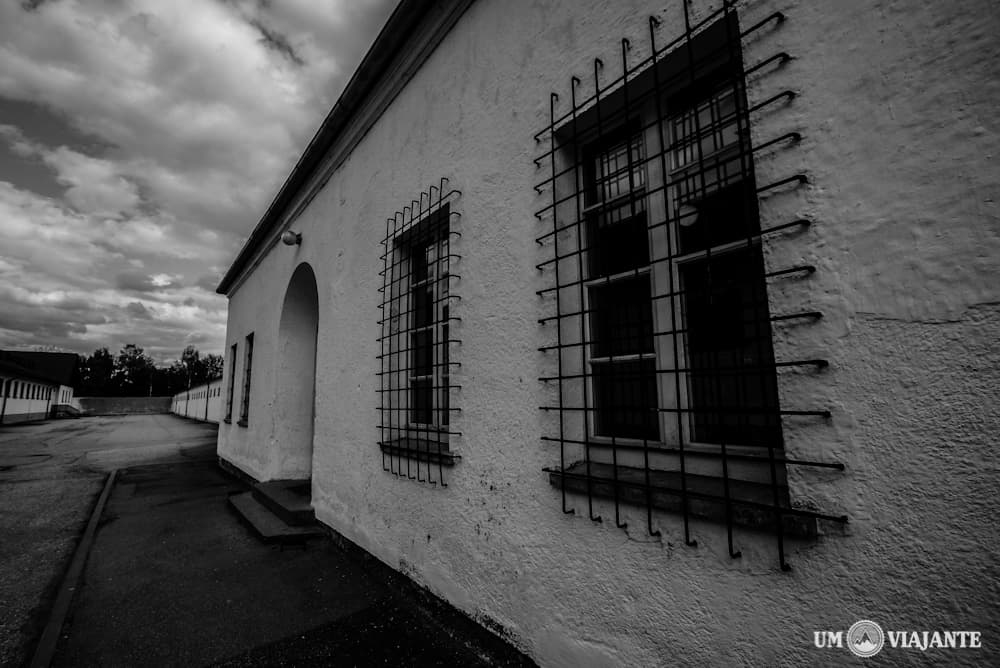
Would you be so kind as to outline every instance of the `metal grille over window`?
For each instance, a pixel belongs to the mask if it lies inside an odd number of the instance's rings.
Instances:
[[[446,178],[388,219],[383,244],[383,262],[380,312],[380,382],[379,386],[380,440],[384,469],[400,477],[445,486],[445,469],[454,465],[459,456],[453,452],[453,439],[461,434],[453,427],[453,414],[460,411],[454,400],[459,387],[453,380],[452,371],[460,366],[452,354],[459,342],[451,334],[451,323],[461,320],[451,313],[457,300],[456,285],[460,277],[453,271],[460,257],[452,251],[452,242],[461,236],[453,227],[461,214],[453,210],[461,192],[449,188]]]
[[[784,90],[751,107],[746,100],[746,80],[775,73],[791,58],[782,52],[748,68],[743,63],[743,43],[750,35],[762,39],[780,28],[785,16],[777,12],[742,32],[730,2],[696,24],[690,17],[688,3],[682,2],[684,33],[660,47],[664,25],[650,17],[648,57],[631,63],[632,44],[621,40],[619,78],[612,80],[603,61],[595,59],[591,83],[573,76],[566,96],[550,95],[550,126],[535,136],[542,151],[534,165],[547,176],[534,189],[549,198],[536,214],[543,226],[539,237],[547,286],[538,292],[546,315],[540,321],[553,340],[541,349],[551,374],[541,378],[550,399],[541,409],[553,418],[543,441],[558,445],[559,467],[546,468],[552,484],[560,488],[564,513],[586,512],[591,521],[604,521],[596,510],[613,506],[616,526],[627,527],[627,516],[643,514],[648,534],[659,537],[657,512],[681,514],[686,544],[694,546],[691,519],[724,523],[731,557],[738,558],[734,527],[774,533],[780,565],[786,570],[786,537],[814,538],[819,519],[842,523],[848,518],[792,505],[786,477],[790,466],[844,469],[840,463],[789,458],[782,433],[787,420],[830,420],[830,413],[821,406],[779,406],[779,368],[796,368],[822,382],[824,359],[775,359],[772,329],[778,321],[795,320],[808,326],[823,314],[809,308],[773,315],[768,300],[769,287],[776,281],[807,281],[816,270],[811,264],[766,267],[764,246],[795,241],[793,232],[811,224],[805,218],[762,224],[758,201],[760,193],[798,189],[808,182],[803,174],[792,174],[763,185],[757,183],[753,160],[760,149],[793,150],[801,136],[793,131],[751,145],[750,120],[790,102],[795,94]]]
[[[227,396],[224,422],[231,423],[236,374],[236,364],[238,348],[236,343],[231,345],[229,360],[229,380],[227,390]]]
[[[245,344],[244,377],[241,411],[241,415],[238,424],[245,427],[248,426],[249,410],[250,405],[252,370],[252,365],[254,338],[254,333],[246,335]]]

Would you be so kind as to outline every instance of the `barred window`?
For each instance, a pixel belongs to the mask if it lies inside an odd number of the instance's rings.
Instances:
[[[250,405],[253,349],[254,343],[254,332],[246,335],[245,344],[244,378],[240,418],[238,424],[244,427],[248,426],[249,409]]]
[[[691,545],[689,517],[725,521],[731,556],[741,556],[732,539],[734,524],[774,530],[781,564],[785,569],[784,535],[814,536],[816,518],[842,521],[846,518],[792,508],[786,481],[782,415],[830,417],[826,410],[781,410],[771,322],[791,317],[814,317],[816,312],[771,316],[767,277],[814,271],[802,265],[767,273],[762,246],[764,235],[809,222],[801,220],[762,229],[757,193],[780,184],[801,184],[800,174],[760,188],[756,181],[745,80],[741,37],[783,18],[778,13],[743,33],[729,3],[698,25],[691,24],[684,1],[685,34],[661,51],[654,44],[659,21],[649,19],[653,55],[641,66],[629,65],[629,40],[622,40],[622,76],[610,84],[602,82],[603,62],[595,59],[592,95],[578,100],[582,80],[572,77],[568,108],[556,115],[557,95],[551,96],[551,126],[536,137],[549,140],[546,153],[534,162],[551,173],[535,190],[550,189],[551,202],[536,215],[552,225],[538,240],[550,253],[540,266],[555,282],[539,292],[552,310],[540,322],[551,327],[556,341],[543,347],[557,371],[541,380],[554,385],[554,401],[542,410],[557,412],[558,433],[544,435],[542,440],[559,444],[559,468],[548,468],[551,482],[562,489],[563,512],[576,512],[566,493],[585,494],[588,517],[598,521],[594,498],[613,499],[616,525],[625,526],[622,504],[645,506],[648,533],[660,535],[653,522],[653,508],[683,514],[685,539]],[[824,360],[786,360],[782,365],[827,366]],[[794,461],[798,464],[842,468],[840,464]],[[764,105],[791,98],[787,92],[767,100]],[[780,54],[764,62],[784,62],[788,55]],[[774,141],[798,138],[793,132]]]
[[[450,223],[457,215],[451,208],[458,191],[448,191],[444,180],[388,221],[383,256],[380,353],[380,445],[385,470],[408,478],[444,485],[444,467],[452,466],[457,458],[452,447],[452,437],[457,435],[452,426],[452,413],[458,410],[452,403],[452,394],[457,388],[452,381],[452,368],[458,365],[451,358],[451,323],[458,319],[450,312],[455,299],[454,285],[458,278],[451,269],[458,258],[451,250],[451,240],[458,235]]]
[[[229,374],[224,422],[231,423],[232,417],[234,396],[236,371],[236,364],[238,349],[238,343],[233,343],[230,348],[229,363]]]

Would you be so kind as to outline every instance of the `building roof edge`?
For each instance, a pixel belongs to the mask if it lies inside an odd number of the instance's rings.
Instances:
[[[398,52],[413,31],[434,4],[434,0],[401,0],[382,28],[337,100],[307,146],[264,214],[248,238],[216,289],[217,294],[227,294],[279,221],[282,214],[305,184],[328,151],[377,85]]]

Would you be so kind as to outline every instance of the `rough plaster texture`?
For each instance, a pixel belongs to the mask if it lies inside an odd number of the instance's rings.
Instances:
[[[984,650],[928,654],[885,649],[887,663],[999,664],[996,503],[1000,290],[995,279],[1000,233],[996,197],[1000,77],[997,9],[991,2],[756,2],[740,4],[744,27],[780,9],[789,19],[745,43],[745,60],[752,64],[784,49],[795,59],[750,81],[751,104],[787,88],[799,93],[793,102],[754,117],[756,142],[794,130],[804,134],[799,145],[758,156],[760,184],[804,171],[809,185],[767,197],[761,204],[764,227],[805,216],[816,221],[808,230],[768,240],[765,254],[772,269],[808,261],[817,274],[770,285],[771,312],[824,311],[820,323],[779,327],[774,334],[778,359],[826,357],[829,370],[780,374],[782,408],[829,408],[831,420],[787,419],[784,432],[789,456],[845,463],[846,472],[791,470],[788,475],[794,504],[850,516],[848,527],[824,526],[819,541],[789,545],[792,573],[779,572],[773,538],[736,531],[743,559],[728,558],[723,526],[694,522],[699,548],[684,547],[680,517],[656,515],[663,539],[647,537],[641,510],[626,509],[627,531],[585,520],[586,500],[570,499],[582,513],[565,516],[542,468],[558,462],[558,452],[538,439],[555,427],[538,409],[546,395],[536,378],[553,373],[551,360],[536,351],[554,336],[536,323],[548,308],[534,294],[552,280],[533,267],[552,252],[533,243],[543,225],[532,216],[549,195],[535,196],[534,133],[547,125],[549,92],[568,98],[569,76],[580,75],[587,95],[594,56],[605,59],[608,81],[619,73],[620,37],[629,37],[636,61],[648,54],[646,16],[662,18],[662,44],[683,26],[679,2],[476,2],[291,226],[304,235],[301,247],[275,246],[230,296],[228,343],[238,342],[236,402],[241,393],[244,336],[256,332],[250,426],[221,425],[219,455],[261,480],[286,475],[276,443],[280,309],[294,270],[305,261],[316,271],[319,311],[312,497],[318,518],[381,559],[505,635],[543,665],[840,665],[853,657],[845,650],[813,649],[813,630],[843,630],[862,617],[892,629],[981,629]],[[443,175],[459,190],[458,293],[455,360],[459,361],[455,449],[462,457],[441,489],[384,473],[377,441],[379,257],[385,220]],[[709,4],[695,1],[693,15],[704,16]]]

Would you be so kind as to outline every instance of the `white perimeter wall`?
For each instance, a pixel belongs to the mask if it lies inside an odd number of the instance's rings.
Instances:
[[[171,412],[180,416],[205,421],[218,423],[222,418],[224,405],[223,386],[223,379],[216,379],[206,384],[197,386],[173,396],[171,406]]]
[[[58,402],[58,393],[63,387],[23,378],[8,377],[1,379],[0,388],[0,404],[3,413],[2,424],[8,424],[31,420],[38,420],[47,418],[49,414],[49,408]]]
[[[627,510],[628,531],[586,520],[586,502],[576,497],[577,516],[565,515],[542,467],[557,465],[558,452],[538,439],[557,430],[538,409],[547,399],[537,378],[554,371],[537,349],[555,338],[536,321],[550,312],[534,292],[551,284],[534,266],[550,254],[533,241],[545,227],[532,214],[547,202],[531,188],[544,177],[531,161],[542,150],[531,137],[548,123],[549,92],[558,92],[566,110],[571,74],[583,78],[582,95],[591,94],[593,57],[604,59],[608,81],[620,73],[620,38],[630,38],[635,61],[647,55],[647,16],[661,16],[665,41],[678,33],[680,3],[584,0],[476,2],[297,221],[302,246],[277,246],[231,296],[227,346],[238,342],[236,377],[234,412],[238,415],[246,333],[256,332],[249,427],[221,425],[219,455],[261,480],[281,475],[274,447],[275,356],[280,308],[291,273],[304,260],[317,272],[320,308],[313,499],[319,519],[463,610],[495,626],[543,665],[838,665],[853,658],[846,650],[814,650],[813,630],[842,630],[864,617],[891,629],[982,629],[984,651],[935,655],[950,664],[998,664],[996,495],[1000,305],[996,156],[1000,153],[998,14],[991,2],[754,2],[740,15],[744,28],[778,9],[789,17],[783,27],[745,45],[748,64],[785,50],[795,58],[784,69],[750,84],[751,105],[788,87],[799,93],[793,105],[755,120],[757,143],[793,129],[804,134],[800,146],[757,161],[760,184],[803,170],[811,183],[795,194],[762,202],[764,227],[805,216],[817,221],[807,232],[766,248],[770,267],[811,262],[819,269],[811,279],[771,288],[772,314],[817,308],[826,316],[815,326],[776,329],[777,358],[825,357],[832,364],[822,375],[780,374],[783,409],[829,407],[833,419],[785,423],[788,456],[845,463],[845,473],[796,469],[789,473],[795,503],[851,517],[847,529],[827,526],[818,542],[789,545],[792,573],[779,572],[773,538],[737,530],[742,559],[729,559],[722,525],[694,523],[698,548],[684,547],[680,516],[656,515],[661,541],[646,536],[642,510]],[[458,384],[458,462],[445,488],[412,482],[383,471],[377,431],[379,260],[386,219],[444,175],[461,191],[456,293]],[[897,650],[890,661],[931,659]],[[694,16],[705,15],[706,2],[694,2]]]

